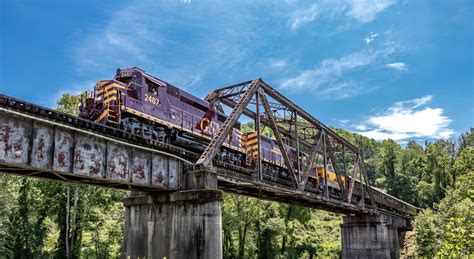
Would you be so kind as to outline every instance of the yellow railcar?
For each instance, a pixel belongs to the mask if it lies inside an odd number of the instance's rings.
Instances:
[[[341,189],[337,180],[337,176],[332,166],[329,164],[327,167],[327,178],[328,186],[329,186],[336,189]],[[316,168],[316,176],[320,184],[324,185],[324,166],[319,164]],[[345,185],[345,177],[341,175],[341,180],[343,185]]]

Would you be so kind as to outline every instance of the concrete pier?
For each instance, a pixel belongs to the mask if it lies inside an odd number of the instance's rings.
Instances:
[[[186,172],[185,181],[187,190],[174,192],[154,194],[141,193],[132,195],[123,202],[126,209],[123,258],[171,258],[175,259],[214,258],[222,258],[222,238],[221,205],[223,197],[222,191],[215,189],[217,185],[216,175],[208,171]]]
[[[379,215],[358,215],[354,216],[345,216],[343,219],[343,224],[341,225],[342,239],[342,258],[384,258],[391,259],[400,257],[400,239],[403,234],[404,229],[400,227],[399,222],[390,218],[390,217]]]

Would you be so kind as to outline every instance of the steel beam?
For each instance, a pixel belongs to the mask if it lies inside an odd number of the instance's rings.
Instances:
[[[327,176],[327,159],[326,138],[326,134],[324,130],[322,131],[323,143],[323,151],[324,173],[324,189],[326,197],[329,197],[328,183]]]
[[[297,183],[298,187],[302,179],[301,168],[301,164],[300,166],[301,160],[300,152],[299,137],[299,130],[297,120],[297,113],[295,112],[293,112],[295,123],[295,139],[296,143],[297,159],[297,167],[298,179]]]
[[[201,166],[207,168],[212,167],[212,161],[216,155],[219,149],[238,120],[240,116],[252,97],[256,92],[259,87],[261,79],[256,79],[251,82],[248,87],[244,95],[240,100],[235,108],[234,108],[225,121],[219,128],[218,132],[214,135],[212,139],[196,163],[197,166]]]
[[[352,196],[355,183],[357,171],[358,169],[360,156],[357,156],[357,157],[354,163],[353,169],[353,173],[351,177],[350,182],[349,191],[347,195],[347,201],[350,205],[352,201]]]
[[[266,98],[264,93],[260,93],[260,98],[264,108],[266,114],[270,122],[270,126],[272,129],[275,135],[276,141],[279,147],[285,162],[288,172],[292,177],[296,188],[298,186],[298,182],[293,170],[291,163],[279,131],[271,110],[268,104],[268,102]]]
[[[362,161],[363,174],[364,174],[365,181],[365,185],[367,189],[367,192],[371,201],[374,201],[372,193],[372,188],[369,182],[369,180],[363,157],[363,155],[361,155],[362,157],[361,161]],[[377,208],[375,204],[372,204],[372,205],[376,211],[377,209]]]
[[[262,181],[263,179],[263,169],[262,165],[261,146],[261,130],[260,125],[261,127],[260,116],[260,103],[259,98],[260,100],[260,94],[258,90],[255,94],[256,98],[256,115],[257,115],[255,119],[255,129],[257,133],[257,145],[258,151],[257,164],[257,168],[259,176],[259,180]]]
[[[309,171],[307,170],[312,170],[312,166],[314,162],[314,159],[318,153],[320,144],[321,144],[322,140],[322,136],[321,131],[317,131],[319,132],[316,135],[315,142],[316,140],[315,145],[312,150],[310,154],[309,159],[303,169],[304,173],[303,174],[303,178],[301,182],[300,183],[300,189],[304,190],[306,186]]]
[[[331,144],[329,140],[327,144],[327,146],[329,150],[328,154],[331,160],[333,167],[335,171],[339,187],[340,186],[343,197],[346,197],[346,185],[345,187],[342,181],[341,176],[337,169],[335,165],[337,163],[335,159],[334,152]]]

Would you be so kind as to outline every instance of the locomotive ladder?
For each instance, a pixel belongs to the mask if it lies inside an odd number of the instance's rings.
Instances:
[[[233,127],[242,113],[243,109],[247,106],[250,101],[252,97],[256,92],[259,87],[260,83],[260,78],[252,81],[239,101],[227,118],[223,124],[219,128],[219,129],[210,142],[196,163],[196,166],[201,166],[206,168],[210,168],[212,166],[211,163],[217,152],[219,148],[224,142],[227,136],[231,131]]]

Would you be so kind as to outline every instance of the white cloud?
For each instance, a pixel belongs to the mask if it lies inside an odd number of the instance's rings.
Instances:
[[[298,92],[306,90],[318,90],[318,95],[325,96],[330,98],[341,99],[346,98],[375,89],[372,87],[368,87],[349,79],[341,79],[345,73],[366,67],[372,64],[376,63],[397,51],[397,46],[392,43],[388,43],[377,49],[368,49],[350,54],[339,58],[330,58],[322,60],[317,66],[303,71],[299,74],[291,78],[286,79],[281,82],[281,89],[288,90],[294,92]]]
[[[371,42],[375,40],[375,39],[378,35],[377,33],[371,32],[365,39],[364,37],[364,42],[365,40],[366,44],[370,44]]]
[[[364,131],[367,130],[367,126],[363,124],[358,124],[354,126],[355,128],[356,129],[360,131]]]
[[[377,87],[363,86],[352,81],[344,81],[339,83],[331,84],[330,86],[322,88],[317,94],[321,97],[326,99],[337,100],[349,98],[360,94],[369,92],[375,89]]]
[[[350,121],[346,119],[341,119],[343,120],[339,120],[339,123],[342,127],[343,126],[347,125]]]
[[[297,30],[303,26],[316,20],[330,21],[337,20],[341,20],[346,23],[358,22],[359,23],[368,23],[375,19],[378,13],[383,11],[390,6],[395,4],[397,0],[356,0],[334,1],[322,0],[302,7],[295,10],[291,15],[288,24],[291,30]]]
[[[375,19],[376,15],[384,10],[388,7],[396,3],[396,1],[394,0],[352,0],[351,5],[352,7],[348,13],[348,15],[352,17],[360,22],[365,23],[369,22]]]
[[[265,65],[273,69],[282,69],[288,66],[289,64],[290,63],[286,60],[282,59],[270,59]]]
[[[405,71],[408,70],[408,66],[404,63],[400,62],[395,62],[397,63],[390,63],[385,65],[385,67],[386,67],[397,70],[401,71]]]
[[[317,19],[324,20],[332,20],[336,19],[341,18],[343,14],[348,7],[348,3],[335,1],[322,0],[311,4],[300,7],[293,11],[289,20],[288,25],[291,30],[297,30],[304,25],[312,22]]]
[[[288,23],[289,27],[293,30],[295,30],[299,29],[302,25],[313,21],[320,12],[319,4],[315,3],[308,7],[302,8],[295,11],[292,16],[289,22]]]
[[[432,101],[432,95],[427,95],[422,97],[413,99],[412,100],[396,102],[394,105],[394,107],[402,107],[408,105],[413,105],[411,106],[414,110],[414,108],[418,108],[420,106],[425,105]]]
[[[447,138],[455,133],[449,126],[452,120],[448,117],[444,115],[444,110],[441,108],[434,108],[428,107],[428,103],[432,100],[432,95],[428,95],[422,97],[406,101],[397,102],[379,114],[368,118],[363,124],[359,125],[355,128],[361,131],[356,133],[379,140],[390,138],[396,140],[403,140],[417,138]]]

